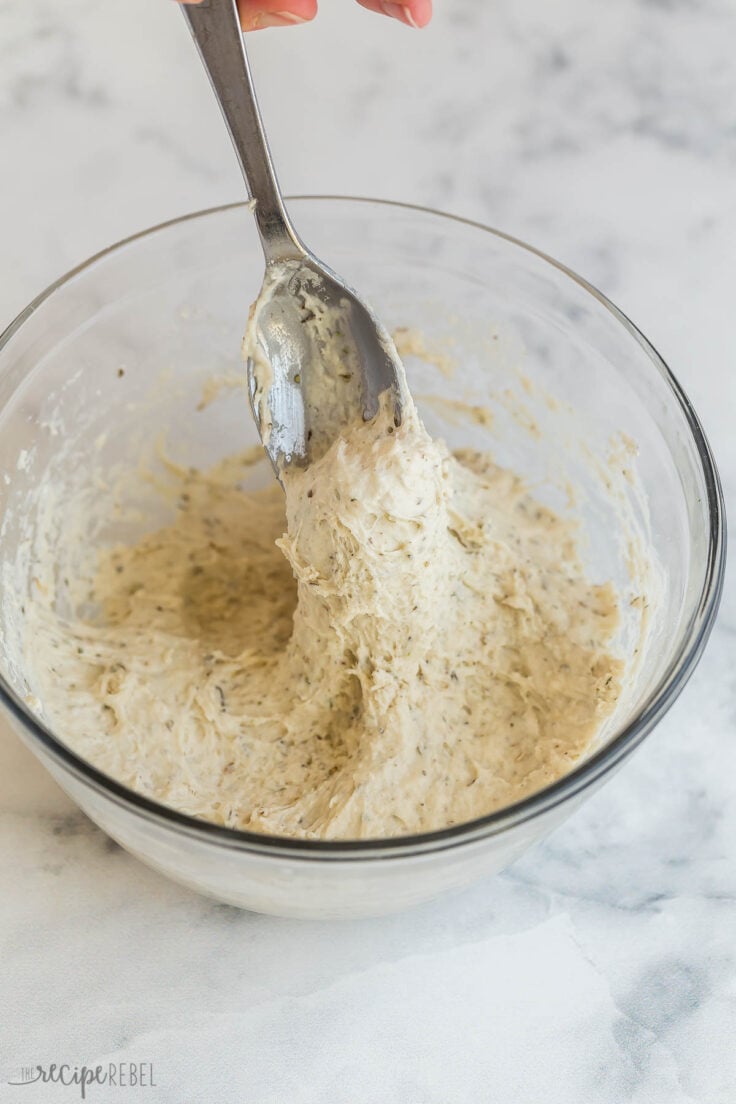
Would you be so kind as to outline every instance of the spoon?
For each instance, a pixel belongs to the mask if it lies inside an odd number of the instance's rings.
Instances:
[[[344,281],[307,249],[293,228],[278,185],[257,101],[237,12],[236,0],[205,0],[182,8],[228,128],[244,176],[267,264],[261,292],[251,311],[244,343],[251,406],[262,441],[279,478],[284,468],[292,464],[306,466],[324,454],[344,427],[360,417],[370,421],[385,401],[396,426],[400,425],[406,385],[404,371],[389,334],[372,311]]]

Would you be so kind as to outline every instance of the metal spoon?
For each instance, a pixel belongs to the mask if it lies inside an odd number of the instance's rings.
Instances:
[[[406,385],[403,368],[388,333],[370,308],[333,272],[307,249],[291,225],[277,182],[249,68],[235,0],[205,0],[182,7],[228,127],[252,203],[267,266],[261,293],[252,311],[244,343],[251,406],[263,442],[278,475],[286,464],[306,465],[322,456],[343,427],[361,416],[367,420],[377,415],[383,393],[396,425],[400,425]]]

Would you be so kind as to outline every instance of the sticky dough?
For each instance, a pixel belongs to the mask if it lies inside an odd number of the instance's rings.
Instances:
[[[45,718],[66,742],[101,769],[142,793],[191,815],[237,828],[307,838],[382,837],[433,830],[475,818],[520,799],[562,776],[584,752],[617,701],[623,664],[609,652],[619,613],[613,587],[587,582],[575,552],[574,528],[534,500],[517,477],[474,451],[450,455],[441,442],[430,439],[411,403],[399,429],[383,407],[373,422],[353,424],[309,469],[286,474],[285,494],[277,483],[255,493],[242,490],[243,467],[234,460],[218,471],[178,473],[178,510],[173,523],[133,545],[102,549],[94,578],[71,579],[78,614],[63,618],[51,597],[38,592],[28,608],[28,649]]]

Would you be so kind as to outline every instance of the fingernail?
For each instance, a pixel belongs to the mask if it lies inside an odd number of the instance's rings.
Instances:
[[[417,24],[413,18],[410,10],[408,6],[392,2],[385,2],[381,4],[384,14],[416,29],[419,29]]]
[[[289,12],[264,12],[258,14],[255,18],[253,24],[252,29],[263,29],[271,27],[279,27],[300,24],[308,21],[299,16]]]

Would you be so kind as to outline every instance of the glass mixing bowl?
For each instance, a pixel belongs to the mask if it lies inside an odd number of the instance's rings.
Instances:
[[[419,836],[356,842],[297,841],[232,830],[193,819],[138,795],[91,766],[45,726],[33,710],[33,678],[22,640],[23,607],[31,582],[35,514],[48,486],[99,487],[100,540],[120,534],[104,527],[110,501],[103,477],[117,463],[134,464],[163,430],[173,457],[195,465],[208,464],[257,441],[245,394],[239,349],[249,304],[259,288],[263,264],[252,217],[242,204],[208,211],[165,224],[112,247],[65,276],[27,308],[0,339],[0,561],[2,565],[0,680],[3,712],[19,735],[76,803],[114,839],[154,868],[205,894],[249,909],[291,916],[358,916],[399,910],[503,868],[567,817],[621,765],[673,703],[699,659],[717,608],[724,566],[724,518],[717,473],[704,435],[686,396],[653,348],[611,303],[572,272],[518,241],[476,224],[413,207],[363,199],[295,198],[289,206],[306,241],[369,300],[389,325],[416,328],[431,354],[406,356],[409,381],[430,431],[444,436],[451,446],[481,446],[525,477],[541,500],[580,517],[581,550],[591,580],[616,582],[625,614],[616,645],[629,664],[624,693],[615,714],[589,753],[566,777],[523,801],[470,823]],[[142,528],[157,524],[153,502],[143,508]]]

